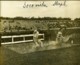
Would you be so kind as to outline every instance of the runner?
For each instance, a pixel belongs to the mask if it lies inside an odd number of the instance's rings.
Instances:
[[[58,32],[57,35],[56,40],[57,44],[63,45],[61,44],[64,43],[63,31],[66,29],[63,27],[61,27]]]
[[[43,43],[42,42],[39,38],[39,32],[36,30],[34,30],[33,35],[34,33],[33,38],[33,40],[36,46],[40,46],[43,47]]]

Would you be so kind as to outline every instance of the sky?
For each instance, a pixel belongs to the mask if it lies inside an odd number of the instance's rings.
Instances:
[[[44,1],[46,2],[43,1],[1,1],[1,16],[6,17],[16,17],[20,16],[23,17],[65,17],[63,18],[68,17],[69,17],[73,19],[78,18],[80,17],[80,1],[66,1],[66,6],[61,6],[61,7],[57,5],[55,6],[52,5],[56,2],[54,1]],[[44,2],[48,7],[34,7],[30,8],[32,7],[28,8],[23,8],[23,6],[25,2],[27,2],[25,3],[29,5],[30,4],[39,4]],[[60,3],[64,3],[64,1],[57,1]]]

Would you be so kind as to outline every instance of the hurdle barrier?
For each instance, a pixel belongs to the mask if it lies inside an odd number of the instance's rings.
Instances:
[[[1,44],[11,44],[18,43],[31,42],[33,41],[33,39],[27,40],[24,38],[29,37],[33,37],[33,34],[29,34],[27,35],[17,35],[5,36],[1,36],[1,39],[9,39],[10,37],[11,41],[9,42],[1,42]],[[22,38],[21,42],[20,40],[18,41],[14,41],[15,38],[19,38],[20,36]],[[40,40],[44,40],[44,34],[40,34],[38,35],[43,37],[41,38],[40,39]]]

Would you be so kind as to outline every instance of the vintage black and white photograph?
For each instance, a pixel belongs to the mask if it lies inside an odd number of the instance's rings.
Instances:
[[[80,1],[75,1],[59,0],[56,0],[52,1],[0,1],[0,37],[0,65],[80,65]]]

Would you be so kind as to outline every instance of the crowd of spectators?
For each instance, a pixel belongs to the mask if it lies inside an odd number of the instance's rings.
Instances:
[[[26,30],[34,30],[36,26],[36,28],[41,29],[41,30],[49,30],[50,29],[58,28],[63,25],[66,26],[67,28],[70,28],[70,27],[80,27],[80,18],[76,18],[77,19],[71,20],[70,18],[51,18],[52,17],[34,18],[33,16],[32,18],[22,18],[22,17],[15,17],[15,18],[12,18],[13,21],[11,22],[9,21],[9,24],[6,24],[7,26],[5,26],[5,24],[6,22],[5,21],[3,25],[4,25],[4,28],[3,29],[4,29],[4,31],[7,31],[8,30],[12,32],[12,31],[26,31]],[[11,18],[5,18],[9,20],[10,19],[11,20]],[[20,20],[17,22],[16,20]],[[4,19],[3,17],[2,19]],[[26,21],[25,23],[24,21]],[[28,20],[30,20],[28,21]],[[7,21],[8,22],[8,21]],[[15,22],[16,22],[16,23]],[[15,24],[14,23],[15,23]],[[13,25],[14,24],[14,25]]]

